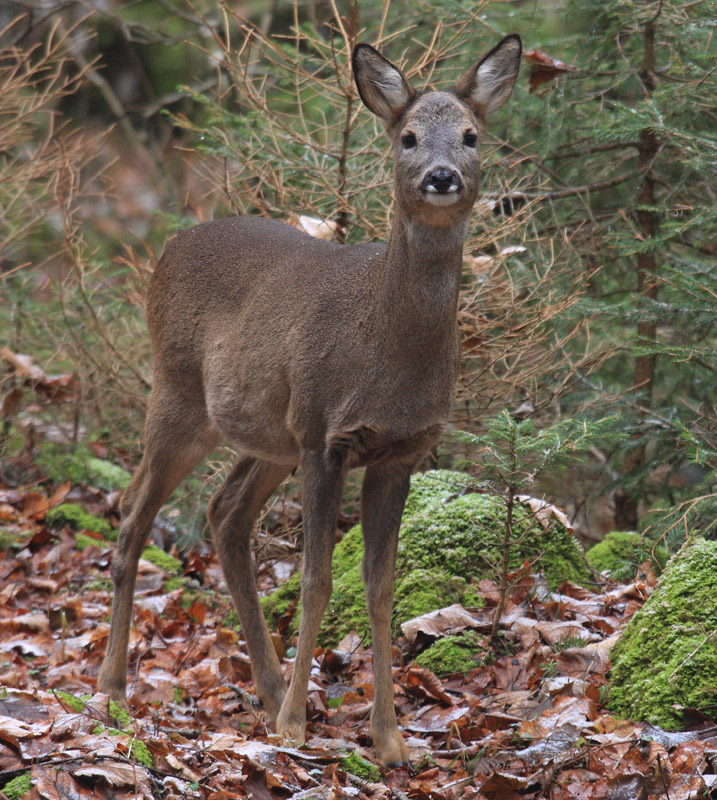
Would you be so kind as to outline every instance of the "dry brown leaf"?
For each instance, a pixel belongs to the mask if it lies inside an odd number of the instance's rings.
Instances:
[[[477,626],[477,617],[460,604],[455,604],[412,619],[402,624],[401,628],[409,643],[413,644],[420,633],[430,638],[436,638],[449,632],[456,633]]]
[[[529,495],[516,495],[519,501],[528,505],[535,516],[542,526],[547,529],[551,523],[551,518],[554,517],[572,533],[575,532],[567,515],[561,508],[542,499],[536,498]]]
[[[414,689],[418,688],[428,695],[449,705],[453,705],[459,701],[446,692],[441,682],[434,673],[427,669],[418,667],[412,667],[407,672],[404,681],[407,686]]]
[[[332,240],[339,227],[337,221],[325,220],[306,215],[297,215],[291,214],[288,221],[290,225],[316,238],[328,241]]]
[[[0,619],[0,632],[16,632],[39,633],[44,633],[49,631],[49,622],[48,615],[44,612],[29,612],[31,613],[21,614],[12,618]]]
[[[87,800],[98,797],[94,790],[87,788],[72,778],[70,774],[62,769],[50,766],[33,767],[32,774],[34,788],[39,796],[51,800]]]
[[[71,770],[72,776],[88,778],[104,781],[111,786],[118,788],[128,787],[140,792],[146,792],[148,796],[152,796],[151,785],[145,768],[139,765],[101,759],[98,763]]]
[[[530,77],[529,92],[533,93],[538,86],[570,72],[578,72],[578,67],[569,65],[562,61],[551,57],[545,53],[537,49],[535,50],[528,50],[523,52],[523,58],[531,62],[530,69]]]

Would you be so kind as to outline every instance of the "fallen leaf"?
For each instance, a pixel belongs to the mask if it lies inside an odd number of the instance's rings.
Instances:
[[[332,240],[339,227],[337,221],[325,220],[306,215],[295,215],[291,214],[288,221],[290,225],[316,238],[328,241]]]
[[[435,639],[449,632],[456,633],[477,626],[478,617],[468,611],[460,604],[455,604],[450,606],[425,614],[407,621],[401,625],[403,633],[411,644],[415,642],[418,635],[422,634],[427,638]]]
[[[548,82],[565,74],[571,72],[578,72],[578,67],[569,65],[562,61],[551,57],[545,53],[537,49],[523,52],[523,58],[531,62],[530,69],[530,75],[529,92],[533,93],[537,87],[543,83]]]
[[[114,762],[102,760],[101,762],[71,770],[71,774],[76,777],[82,777],[101,780],[114,787],[130,787],[139,792],[146,792],[148,796],[152,796],[151,786],[146,769],[138,765],[128,763]]]
[[[542,499],[533,497],[529,495],[516,495],[517,499],[521,502],[528,505],[538,521],[546,529],[550,526],[552,517],[555,517],[571,533],[575,532],[567,515],[561,508]]]
[[[458,701],[446,692],[441,682],[434,673],[427,669],[418,667],[412,667],[407,672],[404,679],[407,686],[413,689],[420,689],[423,693],[442,701],[449,705],[453,705]]]

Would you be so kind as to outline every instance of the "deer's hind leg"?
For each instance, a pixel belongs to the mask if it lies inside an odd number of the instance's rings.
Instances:
[[[145,428],[146,436],[145,450],[141,462],[121,500],[120,507],[122,519],[116,549],[113,556],[111,572],[114,583],[114,593],[109,640],[97,683],[97,690],[108,694],[117,702],[124,702],[126,693],[128,648],[138,561],[150,533],[155,516],[177,486],[217,444],[218,439],[200,405],[182,407],[181,394],[154,392],[150,399]]]
[[[238,612],[250,657],[256,691],[274,723],[286,692],[286,686],[260,605],[256,587],[256,578],[252,547],[252,532],[257,515],[270,496],[293,469],[291,465],[277,464],[251,457],[241,457],[222,487],[212,500],[208,512],[216,549],[230,591]]]

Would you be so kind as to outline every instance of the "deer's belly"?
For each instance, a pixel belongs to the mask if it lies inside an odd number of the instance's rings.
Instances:
[[[440,437],[444,427],[441,422],[408,434],[401,432],[383,431],[364,426],[328,435],[327,447],[347,451],[349,467],[364,467],[387,462],[401,462],[411,464],[427,453]]]

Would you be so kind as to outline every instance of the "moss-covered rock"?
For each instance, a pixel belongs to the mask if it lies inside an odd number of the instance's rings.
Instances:
[[[659,575],[664,568],[668,555],[667,550],[660,546],[655,547],[653,543],[638,533],[632,532],[620,532],[616,531],[607,534],[603,540],[591,548],[586,554],[587,561],[596,571],[606,573],[616,581],[628,581],[634,579],[640,565],[646,561],[650,562],[655,573]]]
[[[30,791],[33,785],[30,770],[13,778],[1,788],[3,793],[9,800],[18,800]]]
[[[116,540],[117,532],[107,520],[88,512],[79,505],[72,503],[63,503],[48,512],[45,519],[48,526],[54,528],[59,528],[67,526],[76,531],[87,530],[101,535],[110,540]]]
[[[162,550],[154,545],[148,545],[143,551],[141,557],[159,567],[165,572],[172,575],[178,576],[182,574],[184,570],[181,562],[176,558]]]
[[[90,449],[85,446],[80,446],[69,452],[64,448],[57,445],[45,445],[37,459],[38,464],[49,478],[58,482],[69,480],[74,484],[84,484],[110,490],[122,490],[126,489],[131,479],[131,475],[121,467],[107,460],[95,457]]]
[[[495,566],[500,560],[505,510],[500,498],[469,491],[473,480],[465,474],[440,470],[413,476],[411,490],[405,508],[397,555],[395,597],[393,620],[396,626],[409,619],[456,602],[471,606],[477,605],[476,583],[485,577],[495,577]],[[326,645],[334,645],[349,632],[356,631],[366,643],[371,639],[361,575],[363,544],[360,525],[346,534],[335,550],[333,564],[333,594],[321,628],[320,641]],[[513,549],[511,565],[516,568],[529,558],[554,587],[566,580],[579,581],[588,576],[582,551],[568,530],[555,521],[547,531],[535,519],[527,507],[520,506],[514,513],[515,533],[530,532],[523,543]],[[300,592],[300,576],[296,575],[262,603],[270,625],[274,624]]]
[[[717,542],[697,538],[686,543],[667,565],[656,590],[628,625],[612,653],[611,685],[608,704],[610,709],[626,717],[650,722],[668,729],[679,729],[682,724],[682,715],[675,705],[699,709],[714,717],[717,705],[717,642],[714,635],[717,628]]]
[[[415,663],[430,670],[438,675],[443,675],[461,672],[467,672],[481,665],[481,647],[482,637],[475,631],[466,631],[459,634],[451,635],[439,639],[423,652],[416,657]]]

